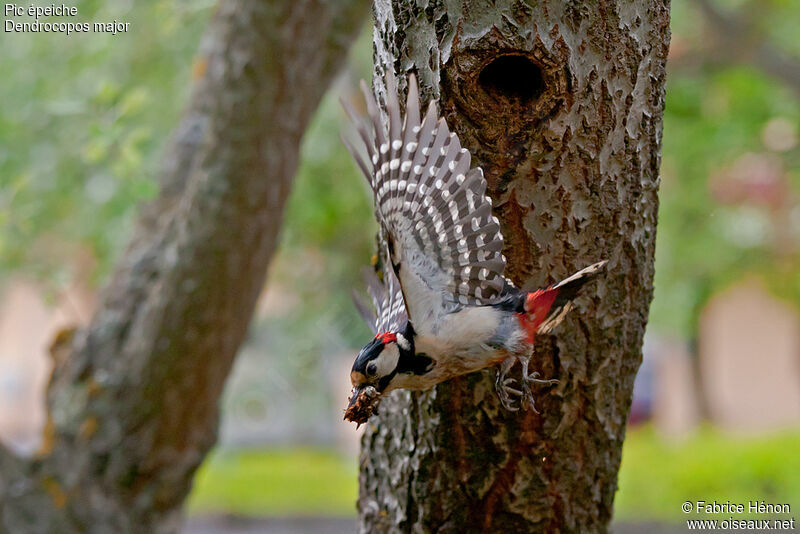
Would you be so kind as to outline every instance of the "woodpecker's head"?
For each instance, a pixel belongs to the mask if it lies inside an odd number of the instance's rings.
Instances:
[[[397,372],[401,358],[407,358],[413,356],[411,342],[403,333],[397,332],[381,332],[361,350],[355,360],[351,373],[351,384],[357,389],[371,385],[380,393],[384,393]]]
[[[364,347],[357,356],[351,371],[351,381],[353,388],[345,415],[345,419],[359,423],[365,422],[377,406],[377,401],[383,393],[391,389],[391,384],[399,369],[401,362],[414,356],[412,342],[403,332],[384,332],[379,334]]]

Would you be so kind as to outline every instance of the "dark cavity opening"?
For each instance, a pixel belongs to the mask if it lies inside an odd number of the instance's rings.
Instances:
[[[536,99],[543,93],[545,88],[541,69],[525,56],[517,55],[505,55],[497,58],[484,67],[479,76],[479,85],[488,95],[494,98],[503,97],[507,99],[520,101],[524,104]]]

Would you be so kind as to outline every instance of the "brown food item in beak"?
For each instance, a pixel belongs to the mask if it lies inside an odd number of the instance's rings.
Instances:
[[[375,413],[380,400],[380,395],[372,385],[360,388],[353,388],[351,395],[348,399],[349,403],[344,415],[345,420],[357,423],[359,426],[364,423]]]

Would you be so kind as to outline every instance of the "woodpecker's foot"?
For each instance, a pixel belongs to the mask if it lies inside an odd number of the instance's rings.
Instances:
[[[525,381],[529,383],[539,384],[546,385],[553,385],[559,383],[559,379],[539,379],[538,377],[540,376],[538,372],[533,372],[525,378]]]
[[[516,381],[514,378],[507,378],[503,379],[502,383],[498,382],[497,390],[498,396],[504,408],[513,412],[519,410],[519,407],[515,406],[512,396],[519,397],[523,395],[522,391],[513,387]]]
[[[541,375],[537,372],[528,373],[529,359],[521,359],[522,373],[522,398],[521,402],[522,406],[526,408],[530,407],[533,412],[538,414],[539,412],[536,408],[533,394],[531,390],[531,384],[548,385],[558,384],[558,379],[543,379],[537,378]]]
[[[496,385],[496,390],[500,401],[504,408],[510,411],[518,411],[519,407],[515,406],[512,397],[522,397],[523,393],[522,391],[514,387],[516,380],[512,378],[507,378],[508,372],[517,360],[514,358],[507,358],[501,365],[497,372]]]

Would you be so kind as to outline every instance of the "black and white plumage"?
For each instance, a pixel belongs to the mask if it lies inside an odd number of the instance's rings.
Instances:
[[[383,284],[374,274],[366,282],[377,313],[376,338],[360,352],[350,376],[355,388],[350,408],[366,384],[374,386],[379,393],[398,388],[424,389],[449,378],[512,359],[523,361],[523,392],[509,386],[504,373],[498,388],[505,405],[511,408],[507,393],[525,395],[532,405],[527,384],[537,381],[527,374],[527,364],[537,328],[546,323],[550,329],[562,319],[578,289],[604,267],[605,261],[568,278],[571,297],[559,306],[553,305],[566,286],[554,286],[532,293],[518,290],[504,275],[503,239],[481,168],[470,168],[471,156],[437,112],[433,102],[421,116],[419,92],[414,74],[409,77],[405,113],[401,114],[396,80],[390,74],[386,80],[387,126],[383,124],[376,100],[363,81],[361,85],[367,105],[368,120],[363,122],[351,108],[343,103],[357,130],[366,153],[365,157],[350,143],[344,140],[372,189],[386,267]],[[351,413],[351,420],[364,419]],[[396,333],[397,347],[392,347]]]
[[[348,112],[355,123],[367,151],[366,162],[354,148],[349,147],[373,190],[377,217],[389,240],[391,261],[395,265],[401,257],[409,260],[409,267],[418,276],[425,276],[433,289],[441,291],[442,301],[439,305],[446,312],[465,305],[484,305],[496,302],[505,286],[510,283],[503,275],[505,260],[502,254],[503,240],[498,220],[491,213],[491,200],[486,194],[486,183],[481,168],[470,169],[471,156],[468,150],[461,147],[458,137],[450,131],[445,121],[437,116],[434,103],[430,105],[424,117],[420,120],[419,93],[413,74],[409,83],[405,122],[401,118],[397,98],[387,98],[389,129],[384,131],[374,97],[362,81],[362,85],[371,120],[368,125],[363,124],[347,106]],[[397,95],[395,79],[390,76],[387,80],[388,95]]]
[[[381,281],[373,269],[365,268],[362,272],[364,281],[376,312],[371,311],[366,304],[362,302],[358,296],[354,294],[354,300],[359,312],[375,334],[382,332],[395,332],[403,329],[408,321],[402,290],[395,274],[392,270],[384,271],[385,281]]]

